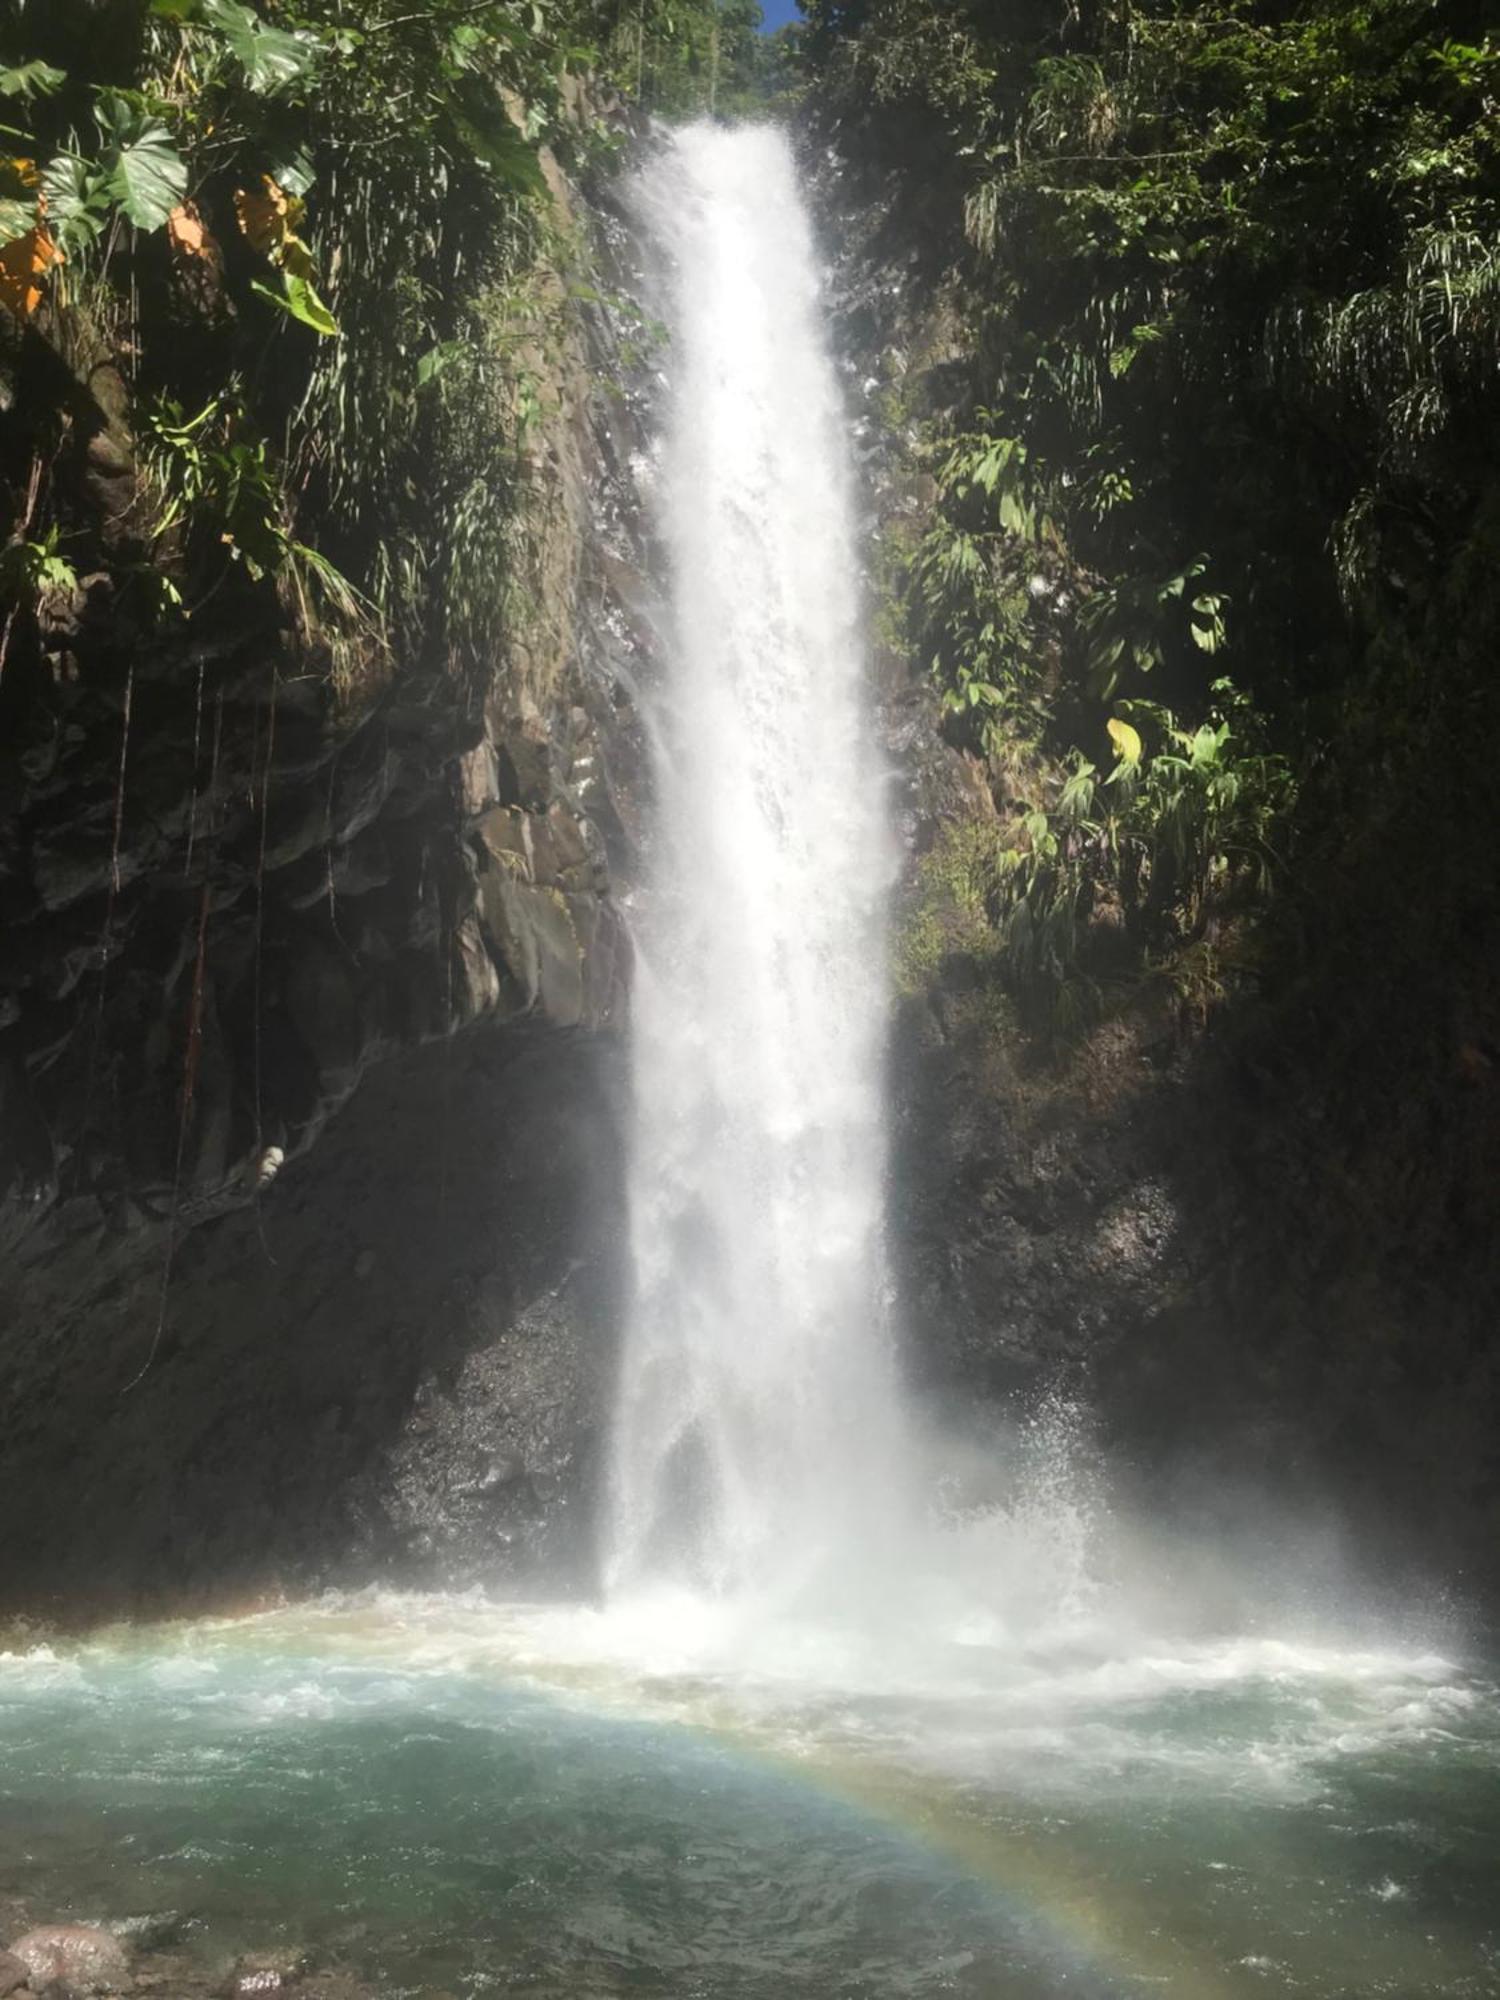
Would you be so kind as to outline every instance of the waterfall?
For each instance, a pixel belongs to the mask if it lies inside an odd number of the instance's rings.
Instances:
[[[616,1408],[605,1573],[614,1597],[668,1584],[719,1597],[794,1601],[879,1563],[888,1529],[899,1519],[904,1456],[883,1271],[885,907],[895,847],[884,814],[885,776],[872,741],[844,414],[827,345],[816,257],[787,142],[773,129],[697,127],[675,134],[641,178],[636,200],[665,272],[667,404],[657,486],[657,525],[670,567],[671,647],[657,722],[656,814],[633,1021],[634,1119],[630,1195],[634,1287]]]

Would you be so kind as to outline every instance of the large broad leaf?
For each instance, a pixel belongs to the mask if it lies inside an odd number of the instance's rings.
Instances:
[[[304,147],[292,146],[273,158],[271,177],[289,196],[300,198],[307,194],[316,179],[312,157]]]
[[[110,190],[129,220],[139,228],[151,230],[162,226],[187,193],[188,171],[165,124],[147,119],[129,141],[118,148],[112,163]]]
[[[320,38],[306,31],[289,32],[269,26],[252,9],[236,0],[202,0],[202,19],[205,25],[219,34],[244,73],[245,83],[255,93],[271,95],[306,76],[325,52]]]
[[[289,270],[284,273],[288,309],[294,317],[325,337],[336,337],[340,331],[338,321],[320,297],[309,280]]]
[[[339,323],[309,281],[287,270],[283,275],[283,290],[279,291],[258,280],[251,285],[255,293],[276,306],[285,313],[324,337],[337,337],[340,332]]]
[[[1119,759],[1124,766],[1132,768],[1139,764],[1143,749],[1142,740],[1139,734],[1131,724],[1117,717],[1107,719],[1106,727]]]
[[[41,182],[48,222],[66,248],[76,250],[94,243],[101,234],[112,205],[108,174],[100,165],[65,151],[54,156],[44,170]]]
[[[162,226],[187,193],[188,170],[166,125],[141,108],[139,100],[108,90],[100,95],[94,114],[105,144],[106,185],[108,194],[136,227],[149,230]]]
[[[67,73],[40,60],[34,60],[18,66],[0,69],[0,97],[23,100],[55,94],[67,80]]]

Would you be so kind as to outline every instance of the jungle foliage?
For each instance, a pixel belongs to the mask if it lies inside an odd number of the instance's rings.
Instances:
[[[6,647],[85,571],[138,577],[137,609],[178,624],[223,592],[269,593],[343,685],[377,684],[395,660],[482,679],[519,608],[536,437],[570,312],[599,295],[584,249],[549,193],[538,149],[584,177],[620,143],[619,91],[667,111],[696,109],[748,87],[758,9],[747,0],[395,0],[0,0],[0,303],[13,331],[122,382],[124,407],[103,412],[127,433],[139,478],[135,502],[104,538],[53,476],[70,417],[40,423],[6,467],[10,518],[0,577]]]
[[[1111,982],[1193,966],[1200,997],[1270,902],[1293,928],[1320,920],[1297,906],[1297,883],[1359,850],[1419,796],[1436,828],[1456,796],[1485,787],[1475,742],[1493,718],[1500,547],[1500,45],[1478,0],[1007,0],[811,0],[802,56],[818,123],[891,210],[884,241],[917,246],[923,294],[941,293],[955,322],[923,405],[896,379],[889,412],[930,484],[922,534],[887,551],[905,642],[936,678],[955,736],[988,759],[1007,830],[980,872],[996,950],[1016,991],[1066,1026],[1107,1000]]]

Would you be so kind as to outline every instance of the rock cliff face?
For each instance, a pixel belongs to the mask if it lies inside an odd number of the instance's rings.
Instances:
[[[649,668],[656,614],[632,471],[643,444],[609,314],[582,307],[548,388],[554,415],[535,455],[536,605],[479,689],[400,667],[379,689],[340,692],[259,600],[226,595],[169,644],[97,574],[45,609],[42,655],[0,672],[0,1381],[7,1417],[7,1523],[0,1606],[76,1616],[234,1598],[325,1581],[502,1582],[584,1589],[622,1282],[622,1048],[630,959],[616,898],[635,866],[645,766],[631,691]],[[995,817],[991,777],[948,741],[927,683],[892,649],[879,662],[909,864],[901,930],[924,932],[919,971],[904,963],[893,1059],[892,1227],[912,1380],[935,1401],[1004,1403],[1061,1382],[1083,1388],[1119,1466],[1168,1506],[1260,1489],[1413,1567],[1493,1590],[1500,1502],[1497,1251],[1485,1204],[1499,1168],[1489,891],[1387,922],[1376,870],[1344,887],[1327,952],[1300,967],[1293,951],[1205,1018],[1153,988],[1058,1059],[1024,1034],[942,879],[943,842]],[[872,506],[887,530],[920,527],[925,496],[888,409],[941,403],[951,374],[940,279],[873,189],[826,189],[840,261],[838,321]],[[128,514],[134,451],[108,371],[33,334],[7,353],[0,453],[23,466],[38,399],[69,406],[75,440],[59,469],[102,542]]]
[[[169,1606],[247,1602],[265,1592],[332,1581],[436,1584],[547,1578],[563,1589],[590,1574],[589,1505],[613,1350],[619,1246],[616,1065],[609,1039],[539,1028],[466,1035],[377,1064],[309,1156],[288,1166],[264,1198],[190,1231],[178,1247],[161,1335],[162,1231],[143,1225],[123,1234],[90,1218],[82,1201],[64,1203],[12,1290],[4,1355],[12,1482],[5,1565],[6,1605],[76,1619]]]
[[[378,686],[342,690],[264,598],[230,585],[175,639],[163,638],[101,570],[43,608],[41,649],[1,680],[0,811],[0,1367],[14,1472],[0,1600],[90,1606],[301,1580],[359,1559],[450,1574],[459,1544],[496,1569],[555,1554],[581,1512],[600,1371],[608,1370],[616,1135],[615,1046],[626,1010],[630,953],[613,892],[634,851],[641,772],[630,681],[651,642],[630,461],[640,445],[611,313],[582,305],[538,391],[550,414],[531,453],[531,605],[481,687],[397,661]],[[30,331],[5,355],[6,460],[24,462],[39,409],[68,404],[75,442],[57,471],[97,547],[116,531],[137,479],[122,398],[52,330]],[[546,162],[561,223],[578,225],[577,196]]]

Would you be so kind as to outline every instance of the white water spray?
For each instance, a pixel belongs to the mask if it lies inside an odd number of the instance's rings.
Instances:
[[[817,265],[788,147],[777,131],[699,127],[677,134],[642,178],[639,207],[669,267],[671,340],[659,525],[671,567],[672,655],[661,720],[656,849],[634,1018],[635,1126],[630,1188],[635,1285],[616,1421],[606,1580],[616,1597],[663,1584],[785,1606],[877,1560],[885,1524],[900,1519],[905,1452],[882,1292],[884,911],[894,849],[883,815],[884,776],[870,740],[843,410],[823,336]]]

